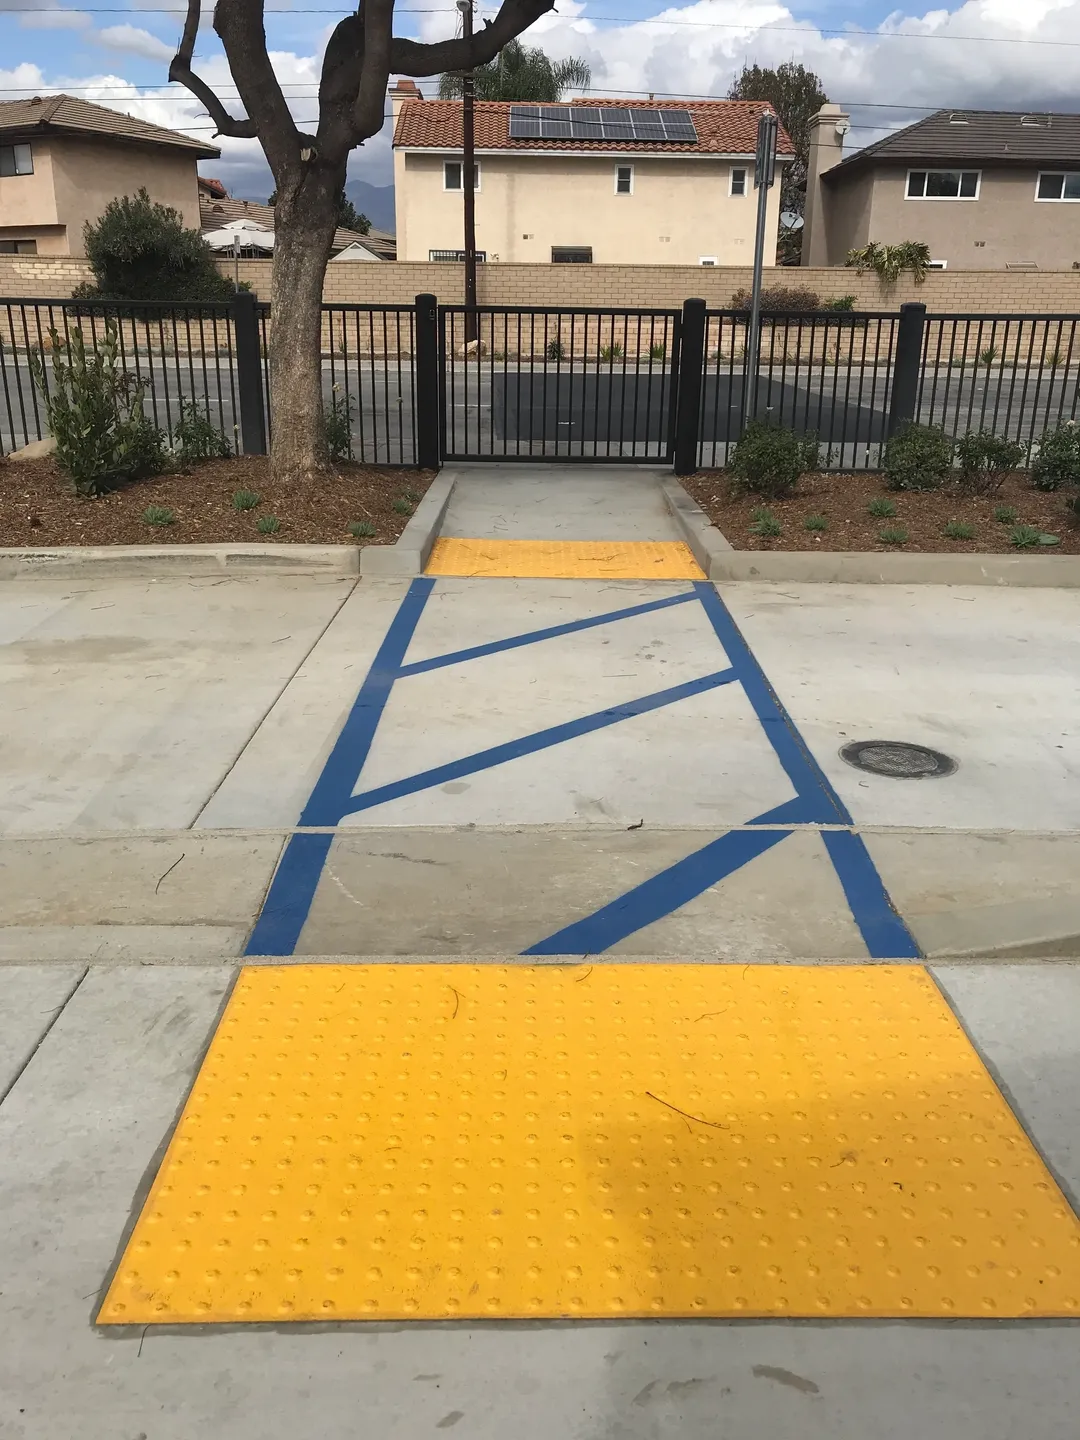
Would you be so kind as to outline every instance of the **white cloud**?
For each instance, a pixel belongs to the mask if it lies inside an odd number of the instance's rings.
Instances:
[[[175,53],[175,46],[169,45],[146,30],[125,23],[106,27],[96,32],[92,38],[98,44],[106,48],[137,55],[141,57],[168,63]]]

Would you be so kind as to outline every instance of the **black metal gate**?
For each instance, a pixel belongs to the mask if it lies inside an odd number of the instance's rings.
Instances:
[[[671,464],[674,453],[675,398],[679,371],[681,312],[673,309],[544,308],[438,306],[438,341],[441,454],[447,460],[511,459],[515,460]]]

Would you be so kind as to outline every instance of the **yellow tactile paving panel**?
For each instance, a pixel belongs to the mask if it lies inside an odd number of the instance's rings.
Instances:
[[[918,967],[650,966],[501,967],[453,965],[255,967],[243,970],[98,1318],[103,1324],[460,1317],[710,1316],[1068,1316],[1080,1313],[1080,1225],[926,972]]]
[[[551,541],[442,538],[435,542],[424,573],[432,575],[492,578],[683,579],[705,579],[688,546],[681,542]]]

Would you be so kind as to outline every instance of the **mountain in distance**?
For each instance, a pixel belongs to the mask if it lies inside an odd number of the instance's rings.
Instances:
[[[394,234],[396,229],[394,190],[394,185],[377,186],[360,179],[353,179],[346,182],[346,195],[360,213],[366,215],[375,229]]]

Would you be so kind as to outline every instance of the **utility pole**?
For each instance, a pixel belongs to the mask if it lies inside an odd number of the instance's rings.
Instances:
[[[477,299],[476,274],[475,195],[474,185],[475,165],[475,91],[473,70],[468,70],[462,76],[463,102],[463,161],[462,172],[464,225],[465,323],[466,343],[477,339],[477,318],[475,310]],[[473,0],[457,0],[457,7],[462,14],[463,37],[467,39],[473,35]]]
[[[767,219],[768,194],[774,183],[778,122],[775,114],[766,111],[759,118],[758,126],[754,184],[757,191],[757,209],[751,307],[744,366],[743,397],[743,427],[756,414],[760,349],[760,300],[762,284],[763,258]]]

